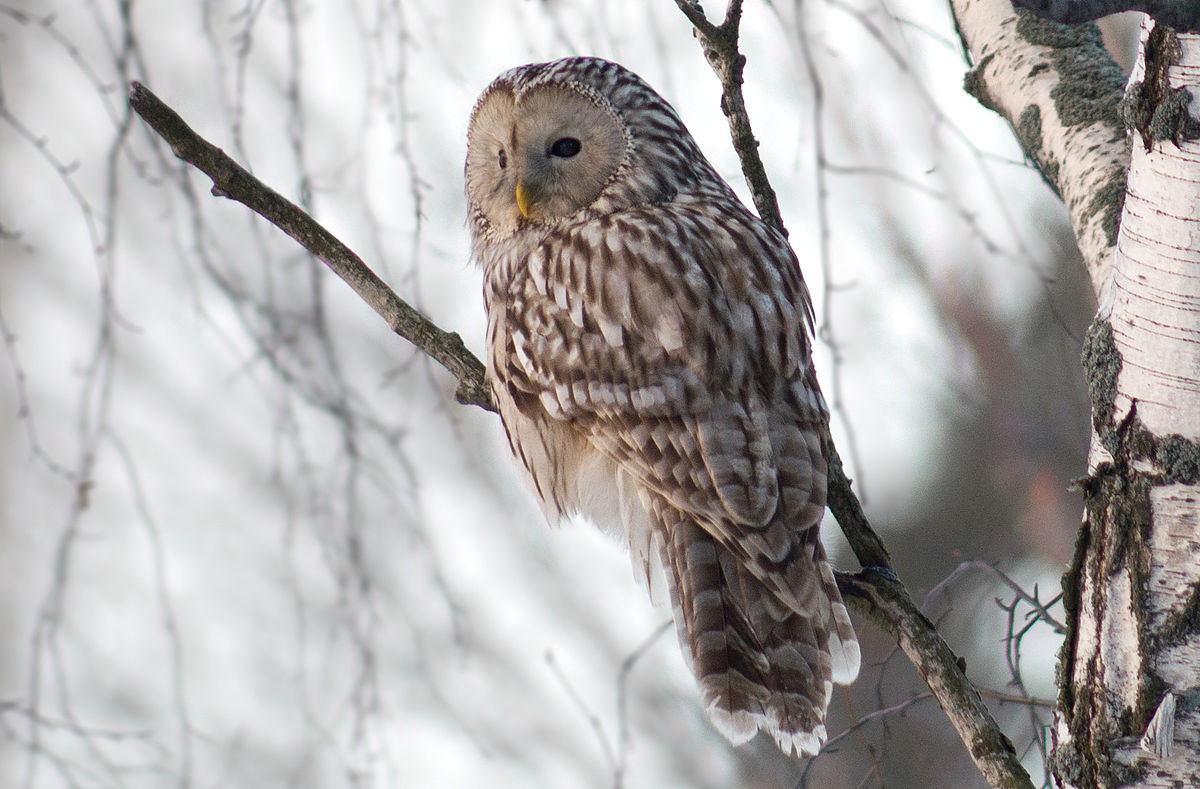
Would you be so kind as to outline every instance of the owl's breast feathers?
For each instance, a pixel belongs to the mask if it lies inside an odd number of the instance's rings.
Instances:
[[[515,237],[492,261],[486,258],[488,314],[500,311],[516,357],[510,371],[526,381],[513,383],[538,394],[546,411],[557,418],[580,419],[603,414],[675,415],[709,409],[713,393],[739,400],[756,390],[767,400],[787,399],[787,390],[803,380],[810,365],[811,305],[794,256],[784,240],[735,203],[723,206],[679,200],[662,205],[640,207],[565,225],[540,237],[532,250]],[[799,406],[820,410],[824,405],[801,396]]]
[[[795,431],[815,435],[826,407],[810,383],[809,341],[812,323],[808,296],[789,246],[735,202],[721,206],[682,199],[666,204],[632,209],[563,227],[546,235],[530,253],[513,252],[491,264],[500,277],[488,277],[489,365],[498,397],[526,419],[562,424],[676,506],[738,531],[780,524],[755,536],[755,552],[777,558],[790,548],[781,516],[796,516],[824,501],[824,464],[820,446]],[[807,475],[807,485],[789,484]]]

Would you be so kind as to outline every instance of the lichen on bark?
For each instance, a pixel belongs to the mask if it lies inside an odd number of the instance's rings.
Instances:
[[[1110,455],[1115,455],[1114,435],[1112,436],[1114,403],[1116,398],[1118,378],[1122,367],[1122,359],[1115,345],[1111,323],[1107,319],[1097,318],[1089,328],[1085,337],[1082,359],[1090,399],[1093,427]]]
[[[1171,140],[1177,145],[1182,141],[1200,138],[1200,124],[1188,113],[1192,95],[1186,88],[1170,86],[1168,70],[1177,62],[1181,52],[1178,35],[1165,25],[1155,25],[1146,39],[1143,79],[1130,83],[1118,107],[1121,118],[1128,127],[1138,132],[1148,152],[1156,141]]]
[[[1102,221],[1102,227],[1107,237],[1109,244],[1115,246],[1120,225],[1120,219],[1124,204],[1127,185],[1127,171],[1123,169],[1095,191],[1084,212],[1084,217],[1089,218],[1098,213],[1103,213]]]
[[[1066,25],[1041,19],[1026,11],[1018,10],[1017,32],[1031,43],[1053,49],[1053,66],[1061,78],[1051,94],[1059,117],[1067,125],[1117,121],[1116,109],[1122,97],[1125,78],[1105,47],[1098,26],[1093,23]]]

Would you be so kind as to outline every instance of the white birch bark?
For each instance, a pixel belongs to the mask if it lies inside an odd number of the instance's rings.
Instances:
[[[1149,152],[1135,138],[1130,161],[1127,192],[1109,290],[1102,303],[1099,317],[1109,317],[1123,362],[1115,405],[1119,421],[1134,400],[1138,401],[1138,415],[1152,434],[1183,433],[1190,438],[1200,438],[1200,140],[1155,140]],[[1193,95],[1190,111],[1194,118],[1200,111],[1200,34],[1179,34],[1179,61],[1168,73],[1171,88],[1188,88]],[[1129,80],[1138,83],[1144,79],[1145,60],[1141,55]],[[1142,55],[1153,22],[1148,22],[1142,29]]]
[[[1063,580],[1070,632],[1060,658],[1060,696],[1055,725],[1053,767],[1057,781],[1064,787],[1125,786],[1200,786],[1200,474],[1200,162],[1200,143],[1183,139],[1152,139],[1148,152],[1139,133],[1132,136],[1132,155],[1122,122],[1076,112],[1062,97],[1079,91],[1063,81],[1088,79],[1088,70],[1073,62],[1087,58],[1085,29],[1053,25],[1013,11],[1008,0],[950,0],[975,66],[966,85],[974,95],[1009,121],[1023,147],[1065,201],[1101,307],[1088,339],[1086,367],[1093,401],[1093,443],[1086,486],[1087,508],[1073,566]],[[1181,35],[1164,77],[1170,90],[1185,87],[1200,98],[1200,35]],[[1092,198],[1098,194],[1111,195],[1116,182],[1127,192],[1117,233]],[[1141,119],[1151,138],[1172,126],[1158,116]],[[1144,82],[1148,27],[1131,84]],[[1193,100],[1188,110],[1197,117],[1200,102]]]
[[[1056,770],[1063,786],[1175,787],[1200,785],[1200,728],[1192,693],[1200,683],[1200,539],[1200,490],[1196,478],[1200,429],[1200,141],[1153,139],[1149,152],[1135,134],[1116,253],[1092,335],[1092,361],[1100,364],[1100,378],[1117,373],[1110,393],[1101,380],[1093,391],[1094,421],[1086,536],[1091,543],[1081,558],[1073,648],[1063,651],[1070,664],[1055,726]],[[1177,61],[1166,73],[1171,89],[1186,87],[1200,98],[1200,35],[1179,35]],[[1130,84],[1143,82],[1150,22],[1143,30],[1141,51]],[[1200,105],[1194,99],[1188,109],[1194,118]]]

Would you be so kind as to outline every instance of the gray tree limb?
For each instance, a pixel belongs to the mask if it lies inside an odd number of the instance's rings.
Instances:
[[[133,81],[128,98],[131,108],[168,143],[177,157],[200,170],[213,179],[212,194],[242,203],[286,233],[343,279],[361,298],[385,320],[390,328],[446,368],[458,381],[456,396],[459,402],[494,411],[489,388],[485,380],[483,364],[466,348],[458,334],[442,330],[398,296],[349,248],[299,207],[257,179],[218,148],[200,136],[174,111],[142,84]]]

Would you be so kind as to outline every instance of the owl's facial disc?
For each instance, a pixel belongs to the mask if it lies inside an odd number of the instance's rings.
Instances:
[[[517,178],[513,198],[520,215],[528,221],[537,222],[570,215],[590,205],[608,183],[623,161],[628,146],[626,134],[618,117],[606,104],[568,86],[546,86],[532,87],[516,100],[514,138],[520,155],[517,165]]]
[[[499,85],[481,100],[472,119],[466,175],[469,195],[495,230],[509,234],[524,224],[538,224],[574,214],[593,203],[620,167],[630,147],[627,132],[615,111],[604,100],[568,85],[540,85],[515,94],[507,86]]]

